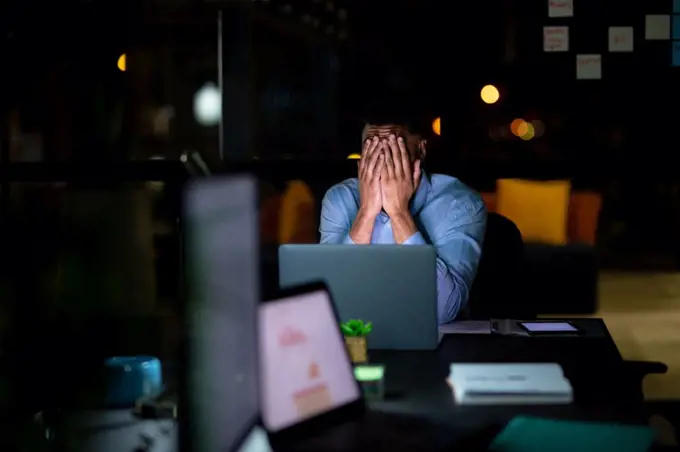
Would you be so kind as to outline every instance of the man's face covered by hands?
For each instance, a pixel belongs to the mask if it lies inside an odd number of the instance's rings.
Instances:
[[[360,190],[362,194],[362,208],[374,214],[381,209],[390,216],[407,213],[410,200],[419,186],[421,175],[421,163],[425,155],[425,141],[419,136],[412,133],[405,127],[390,124],[384,125],[369,125],[364,128],[362,157],[358,165],[359,173]]]
[[[362,142],[372,138],[377,137],[382,140],[387,140],[390,134],[401,137],[405,140],[406,147],[409,153],[411,160],[411,166],[417,160],[423,160],[425,156],[425,142],[420,136],[410,133],[406,127],[397,125],[372,125],[370,124],[365,126],[363,131]]]
[[[426,141],[419,135],[411,133],[407,127],[394,124],[389,124],[379,125],[367,124],[364,128],[362,135],[362,141],[364,144],[368,140],[378,138],[381,142],[385,142],[383,152],[389,152],[389,147],[387,144],[391,135],[403,139],[410,161],[410,169],[412,170],[416,161],[420,161],[421,164],[424,159],[426,152]],[[414,180],[415,190],[418,186],[421,180]]]

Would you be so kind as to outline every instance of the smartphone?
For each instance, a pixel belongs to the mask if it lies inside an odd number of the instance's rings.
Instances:
[[[582,330],[571,322],[569,321],[521,321],[516,323],[530,335],[547,335],[554,334],[558,335],[573,334],[582,334]]]

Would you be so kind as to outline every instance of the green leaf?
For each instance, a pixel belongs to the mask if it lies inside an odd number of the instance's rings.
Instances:
[[[356,319],[352,319],[347,322],[350,327],[355,330],[359,330],[363,328],[363,321]]]
[[[352,319],[339,325],[344,336],[366,336],[371,333],[373,326],[371,322],[365,322],[359,319]]]
[[[345,323],[344,323],[340,325],[341,330],[343,334],[344,335],[349,336],[353,336],[354,334],[354,332],[351,327],[350,327]]]

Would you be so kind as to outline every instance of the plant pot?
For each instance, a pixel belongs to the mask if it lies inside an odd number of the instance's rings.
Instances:
[[[351,359],[353,363],[364,363],[368,361],[367,352],[367,339],[365,336],[361,337],[355,337],[345,336],[345,342]]]

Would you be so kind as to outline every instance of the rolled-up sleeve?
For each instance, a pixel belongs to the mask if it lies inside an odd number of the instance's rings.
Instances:
[[[343,202],[339,192],[336,188],[332,188],[327,192],[322,201],[319,230],[320,234],[320,244],[354,244],[349,234],[351,224],[350,213]]]
[[[406,245],[427,245],[427,243],[423,236],[420,232],[416,232],[401,244]]]

